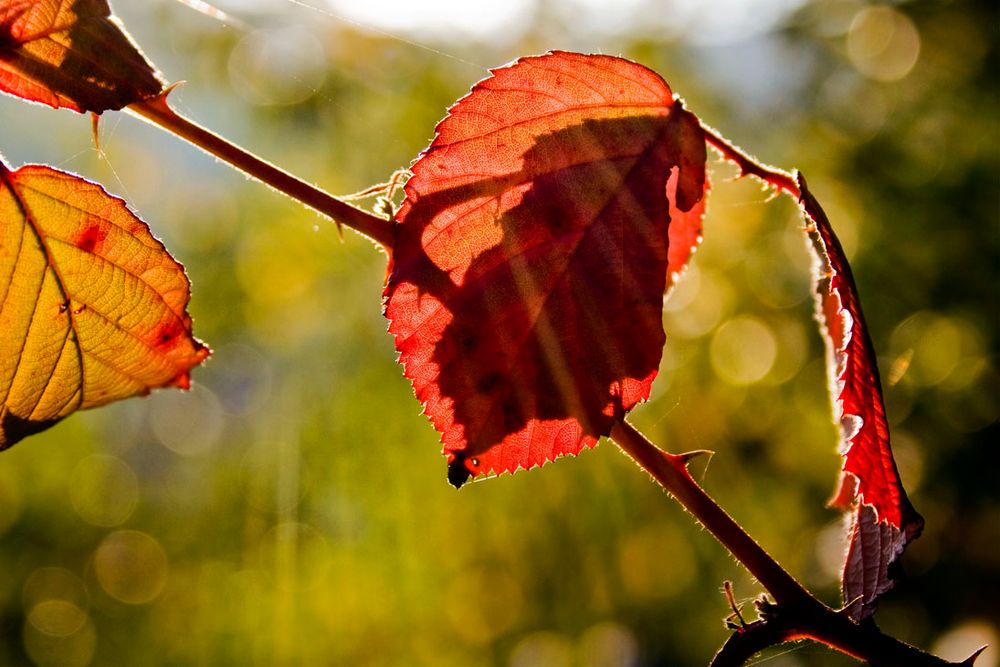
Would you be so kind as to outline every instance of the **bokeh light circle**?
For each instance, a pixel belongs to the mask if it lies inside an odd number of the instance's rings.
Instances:
[[[731,319],[723,324],[716,332],[711,342],[711,362],[717,374],[730,384],[740,386],[752,384],[764,378],[772,368],[777,355],[777,342],[774,334],[768,326],[756,318],[748,316],[740,316]]]
[[[915,65],[919,56],[921,42],[919,32],[911,19],[901,12],[887,5],[863,8],[855,15],[847,36],[847,54],[854,67],[868,78],[883,82],[897,81],[908,75]]]
[[[103,540],[94,554],[93,565],[97,580],[103,590],[111,597],[121,602],[136,605],[149,603],[158,597],[166,585],[168,574],[168,561],[165,551],[156,539],[142,531],[122,530],[110,534]]]
[[[130,517],[138,503],[139,493],[138,479],[131,467],[122,460],[112,456],[102,455],[93,455],[82,460],[75,468],[70,478],[69,494],[73,508],[82,519],[92,525],[102,527],[112,527],[120,525]]]

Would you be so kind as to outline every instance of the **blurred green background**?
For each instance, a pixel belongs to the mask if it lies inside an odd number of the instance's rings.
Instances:
[[[124,196],[190,271],[195,332],[215,349],[188,393],[162,392],[76,416],[0,455],[0,665],[277,664],[590,667],[703,666],[727,636],[722,581],[731,578],[742,601],[760,590],[724,551],[610,443],[533,471],[454,489],[447,484],[438,439],[402,377],[379,305],[386,258],[349,230],[342,241],[331,223],[137,119],[111,112],[102,121],[103,156],[91,144],[89,119],[4,98],[0,100],[0,149],[11,163],[42,161],[83,174]],[[218,2],[240,22],[224,23],[170,0],[118,1],[114,9],[170,81],[187,80],[171,97],[180,110],[336,194],[358,191],[407,166],[428,143],[443,112],[492,66],[554,48],[625,55],[659,71],[696,114],[766,162],[804,171],[850,254],[882,368],[898,466],[927,528],[904,557],[907,579],[883,601],[877,620],[887,632],[956,660],[991,642],[978,666],[997,667],[1000,641],[1000,536],[998,327],[1000,246],[997,15],[994,3],[935,0],[870,4],[853,0],[626,0],[523,0],[481,3],[332,0]],[[708,490],[795,575],[834,604],[842,552],[840,515],[824,508],[840,463],[827,395],[822,343],[813,324],[808,259],[796,209],[715,161],[705,242],[665,312],[668,342],[652,400],[631,419],[655,441],[676,451],[705,448],[718,452],[703,478]],[[775,649],[765,656],[769,667],[854,664],[820,646]]]

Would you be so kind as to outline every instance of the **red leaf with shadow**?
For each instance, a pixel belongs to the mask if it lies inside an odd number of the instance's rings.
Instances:
[[[150,65],[110,10],[107,0],[0,0],[0,91],[34,102],[75,111],[100,113],[106,110],[115,110],[161,93],[164,87],[154,68]]]
[[[668,274],[679,273],[699,235],[706,187],[704,135],[696,118],[676,103],[666,82],[646,68],[619,58],[557,52],[528,58],[496,70],[454,106],[438,127],[433,143],[416,162],[397,219],[393,263],[385,292],[386,312],[405,373],[442,439],[451,482],[458,487],[471,476],[529,468],[592,445],[637,403],[648,398],[665,340],[661,319]]]
[[[895,563],[909,542],[920,534],[924,521],[909,502],[893,458],[876,356],[864,319],[852,273],[842,248],[824,212],[799,174],[800,204],[810,224],[808,228],[815,259],[817,315],[827,343],[828,367],[835,413],[841,436],[841,450],[845,457],[840,487],[830,504],[853,513],[847,558],[842,583],[844,600],[855,620],[864,618],[874,613],[877,598],[893,586]]]

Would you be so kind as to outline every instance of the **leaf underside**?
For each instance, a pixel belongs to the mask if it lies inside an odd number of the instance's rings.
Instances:
[[[852,513],[848,550],[842,582],[843,598],[854,618],[860,620],[874,613],[878,597],[892,587],[895,573],[893,566],[909,542],[919,536],[924,522],[908,499],[893,458],[876,356],[866,326],[852,273],[842,248],[823,210],[809,191],[804,179],[799,174],[800,204],[809,223],[807,230],[812,242],[816,280],[816,314],[826,341],[831,395],[840,433],[844,465],[840,487],[831,504]]]
[[[648,397],[665,338],[661,322],[667,276],[680,272],[700,234],[705,191],[705,142],[698,120],[674,101],[667,83],[649,69],[618,58],[556,52],[517,61],[476,85],[439,124],[435,140],[414,165],[397,221],[392,270],[385,291],[386,314],[404,369],[434,426],[441,432],[451,482],[459,486],[470,476],[529,468],[595,444],[632,406]]]
[[[110,11],[107,0],[0,0],[0,91],[34,102],[75,111],[100,113],[106,110],[115,110],[161,93],[165,84]]]
[[[182,268],[122,201],[80,177],[43,166],[29,165],[12,172],[0,161],[0,332],[0,450],[52,425],[74,411],[149,392],[151,388],[169,386],[188,387],[190,369],[208,357],[209,350],[191,335],[191,320],[186,311],[190,286]]]

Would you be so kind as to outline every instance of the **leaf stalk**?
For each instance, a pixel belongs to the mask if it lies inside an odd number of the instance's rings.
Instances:
[[[729,142],[712,127],[702,122],[701,126],[708,144],[721,153],[723,157],[735,163],[740,169],[740,176],[753,176],[770,185],[791,195],[797,201],[801,196],[801,191],[794,175],[784,170],[761,163],[738,147]]]
[[[387,252],[391,251],[394,235],[392,221],[375,215],[356,207],[281,169],[220,136],[175,111],[167,102],[168,89],[166,93],[128,106],[128,110],[135,115],[185,140],[243,172],[332,219],[338,226],[345,225],[380,244]]]

